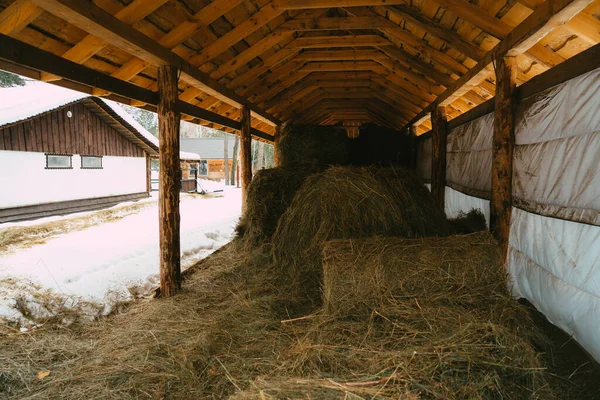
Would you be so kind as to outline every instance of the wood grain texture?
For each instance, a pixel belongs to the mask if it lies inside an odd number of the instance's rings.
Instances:
[[[241,125],[240,138],[240,153],[241,175],[242,201],[242,211],[245,211],[246,205],[247,191],[252,179],[252,168],[251,145],[251,116],[250,109],[243,107],[241,111],[241,116],[240,121]]]
[[[0,138],[4,138],[4,150],[53,153],[107,156],[144,157],[144,151],[126,138],[115,129],[100,118],[81,102],[77,102],[11,125],[0,128]],[[66,115],[69,111],[73,114],[71,118]]]
[[[502,258],[505,259],[507,254],[512,204],[512,183],[514,136],[514,114],[515,108],[514,93],[516,86],[516,78],[517,72],[516,61],[515,57],[505,57],[496,60],[496,85],[497,91],[495,99],[494,126],[494,133],[492,147],[492,193],[490,205],[490,227],[499,242]]]
[[[160,276],[160,290],[161,296],[168,297],[173,295],[180,289],[181,283],[180,250],[180,218],[179,205],[181,178],[179,150],[179,134],[180,116],[177,107],[178,98],[177,81],[177,69],[172,66],[160,66],[158,73],[159,95],[158,114],[159,136],[159,198]]]
[[[446,148],[448,127],[446,111],[444,106],[439,106],[433,110],[431,119],[432,121],[432,159],[431,182],[431,190],[435,203],[439,209],[444,210],[445,206],[446,167]]]

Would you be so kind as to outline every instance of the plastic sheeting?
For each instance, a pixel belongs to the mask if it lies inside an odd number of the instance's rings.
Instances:
[[[513,207],[509,245],[508,266],[513,296],[526,298],[553,323],[574,337],[596,360],[600,360],[600,274],[600,227],[536,215]]]
[[[516,117],[513,186],[514,205],[539,214],[592,224],[600,225],[600,112],[600,68],[530,97],[520,103]]]
[[[449,133],[447,141],[447,165],[446,178],[449,186],[473,196],[487,199],[491,198],[492,141],[493,137],[493,113],[490,113],[455,128]]]
[[[456,218],[462,213],[467,213],[473,209],[480,210],[485,217],[487,226],[489,227],[490,221],[490,206],[489,208],[490,201],[488,200],[468,195],[447,186],[445,189],[445,211],[447,218]]]

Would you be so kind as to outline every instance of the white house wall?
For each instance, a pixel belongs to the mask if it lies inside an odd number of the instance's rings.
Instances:
[[[81,169],[81,160],[79,155],[73,155],[72,163],[73,169],[46,169],[46,157],[44,153],[11,151],[0,151],[0,208],[7,208],[47,203],[146,192],[146,160],[142,157],[126,157],[104,156],[102,160],[103,169]]]

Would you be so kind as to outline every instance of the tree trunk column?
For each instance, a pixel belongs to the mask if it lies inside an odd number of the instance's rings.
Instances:
[[[432,124],[432,159],[431,182],[431,190],[436,206],[443,211],[445,210],[445,197],[446,175],[446,153],[447,131],[447,121],[446,110],[444,106],[438,106],[433,110],[431,118]]]
[[[245,211],[246,207],[246,201],[247,193],[252,177],[251,143],[251,116],[250,109],[242,106],[241,113],[240,150],[241,177],[242,197],[242,211]]]
[[[181,283],[180,260],[180,223],[179,200],[181,180],[181,173],[179,153],[179,135],[180,115],[177,109],[178,94],[177,83],[177,69],[172,66],[160,66],[158,72],[158,91],[159,95],[158,114],[159,142],[159,201],[160,269],[160,286],[161,296],[172,296],[180,287]]]
[[[514,134],[514,109],[513,94],[516,87],[517,66],[515,57],[505,57],[497,60],[496,67],[496,87],[493,142],[492,147],[492,192],[490,206],[490,228],[498,240],[500,245],[502,259],[505,260],[507,255],[512,205],[512,181]]]

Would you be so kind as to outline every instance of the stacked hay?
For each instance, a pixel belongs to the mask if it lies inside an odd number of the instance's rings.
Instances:
[[[557,399],[548,384],[548,377],[534,345],[544,345],[546,339],[534,326],[526,310],[507,294],[504,272],[499,259],[497,245],[488,232],[465,236],[420,239],[380,238],[330,241],[324,245],[325,309],[306,318],[286,322],[284,329],[293,338],[291,347],[278,356],[277,372],[253,381],[251,388],[238,394],[235,399],[286,398],[477,399]]]
[[[496,294],[506,295],[505,271],[499,260],[497,244],[488,231],[466,235],[417,239],[395,238],[372,238],[329,241],[323,247],[324,295],[324,307],[332,315],[368,315],[374,310],[381,310],[396,302],[408,300],[413,308],[417,307],[416,302],[456,309],[467,310],[474,305],[484,304]]]
[[[295,194],[311,172],[311,168],[303,167],[279,167],[258,171],[254,176],[248,189],[246,201],[246,209],[236,229],[237,235],[244,245],[255,246],[263,242],[269,241],[276,229],[278,221],[291,202]]]
[[[444,214],[433,207],[430,195],[421,182],[408,171],[397,169],[349,167],[332,167],[322,173],[309,177],[297,193],[288,209],[281,218],[273,238],[275,264],[279,266],[293,288],[300,289],[315,302],[320,302],[320,284],[322,275],[321,260],[321,249],[324,242],[332,239],[369,237],[376,235],[410,237],[435,236],[448,234],[448,227]]]
[[[454,218],[448,220],[451,230],[455,234],[466,234],[476,232],[483,231],[487,229],[486,219],[482,212],[478,209],[471,209],[468,213],[460,212],[458,216]]]
[[[278,152],[280,165],[284,167],[306,166],[310,169],[322,170],[332,165],[347,165],[350,161],[350,156],[349,141],[344,130],[335,129],[331,127],[312,125],[298,125],[286,124],[281,129],[280,135],[276,145],[276,151]]]

